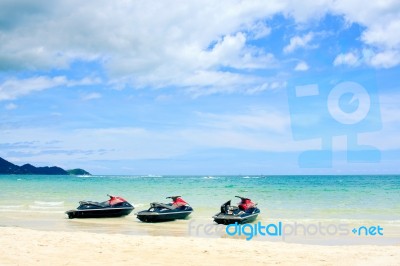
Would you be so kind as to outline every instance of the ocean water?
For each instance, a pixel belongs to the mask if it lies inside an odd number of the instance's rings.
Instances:
[[[1,175],[0,180],[0,226],[16,226],[47,230],[79,230],[134,234],[169,235],[186,235],[187,224],[190,220],[212,223],[212,216],[219,211],[220,205],[230,199],[234,203],[239,202],[235,195],[248,197],[257,202],[261,212],[257,220],[264,223],[281,221],[291,223],[346,223],[354,225],[386,225],[385,233],[396,240],[400,240],[400,175],[340,176],[94,176],[88,177],[68,176],[12,175]],[[76,208],[80,200],[107,201],[107,194],[121,196],[136,207],[131,215],[123,218],[101,219],[66,219],[65,211]],[[150,202],[169,202],[164,198],[172,195],[181,195],[195,210],[191,215],[189,220],[178,221],[160,224],[145,224],[136,219],[133,213],[148,208]]]

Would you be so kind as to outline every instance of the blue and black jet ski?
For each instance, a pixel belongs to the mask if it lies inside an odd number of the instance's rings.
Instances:
[[[243,197],[239,196],[234,196],[241,199],[238,206],[231,206],[231,200],[228,201],[221,205],[221,211],[213,216],[215,222],[219,224],[223,224],[225,225],[237,223],[240,224],[250,223],[256,220],[259,213],[261,209],[257,208],[257,204],[253,202],[248,198]]]
[[[170,221],[178,219],[185,219],[193,212],[193,208],[185,201],[179,196],[173,196],[169,197],[166,197],[172,199],[172,203],[165,204],[156,202],[150,203],[150,207],[148,210],[144,210],[136,213],[138,219],[143,222],[159,222]]]
[[[66,213],[70,219],[77,218],[99,218],[116,217],[120,217],[125,216],[130,214],[135,207],[121,197],[108,195],[111,198],[108,200],[103,202],[85,201],[80,201],[77,209],[67,211]]]

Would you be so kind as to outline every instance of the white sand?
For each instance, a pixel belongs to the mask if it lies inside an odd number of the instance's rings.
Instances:
[[[0,265],[122,265],[270,265],[400,265],[400,246],[324,246],[293,244],[261,241],[248,241],[237,239],[214,239],[183,237],[153,236],[140,236],[113,234],[105,234],[82,232],[63,232],[39,231],[10,227],[0,227]]]

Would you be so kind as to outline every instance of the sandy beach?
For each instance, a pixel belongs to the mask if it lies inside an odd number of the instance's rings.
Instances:
[[[188,237],[158,236],[143,236],[99,233],[42,231],[12,227],[0,227],[0,242],[1,248],[0,265],[178,265],[275,265],[400,265],[400,246],[374,246],[370,245],[336,246],[322,246],[260,241],[247,241],[239,239],[212,239]]]

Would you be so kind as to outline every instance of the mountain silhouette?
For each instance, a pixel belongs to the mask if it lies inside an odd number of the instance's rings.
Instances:
[[[18,166],[0,157],[0,174],[6,174],[27,175],[31,174],[38,175],[67,175],[71,174],[67,171],[61,168],[56,166],[48,167],[49,166],[41,167],[36,167],[30,164],[25,164],[21,166]],[[90,175],[90,174],[86,172],[86,173]]]

